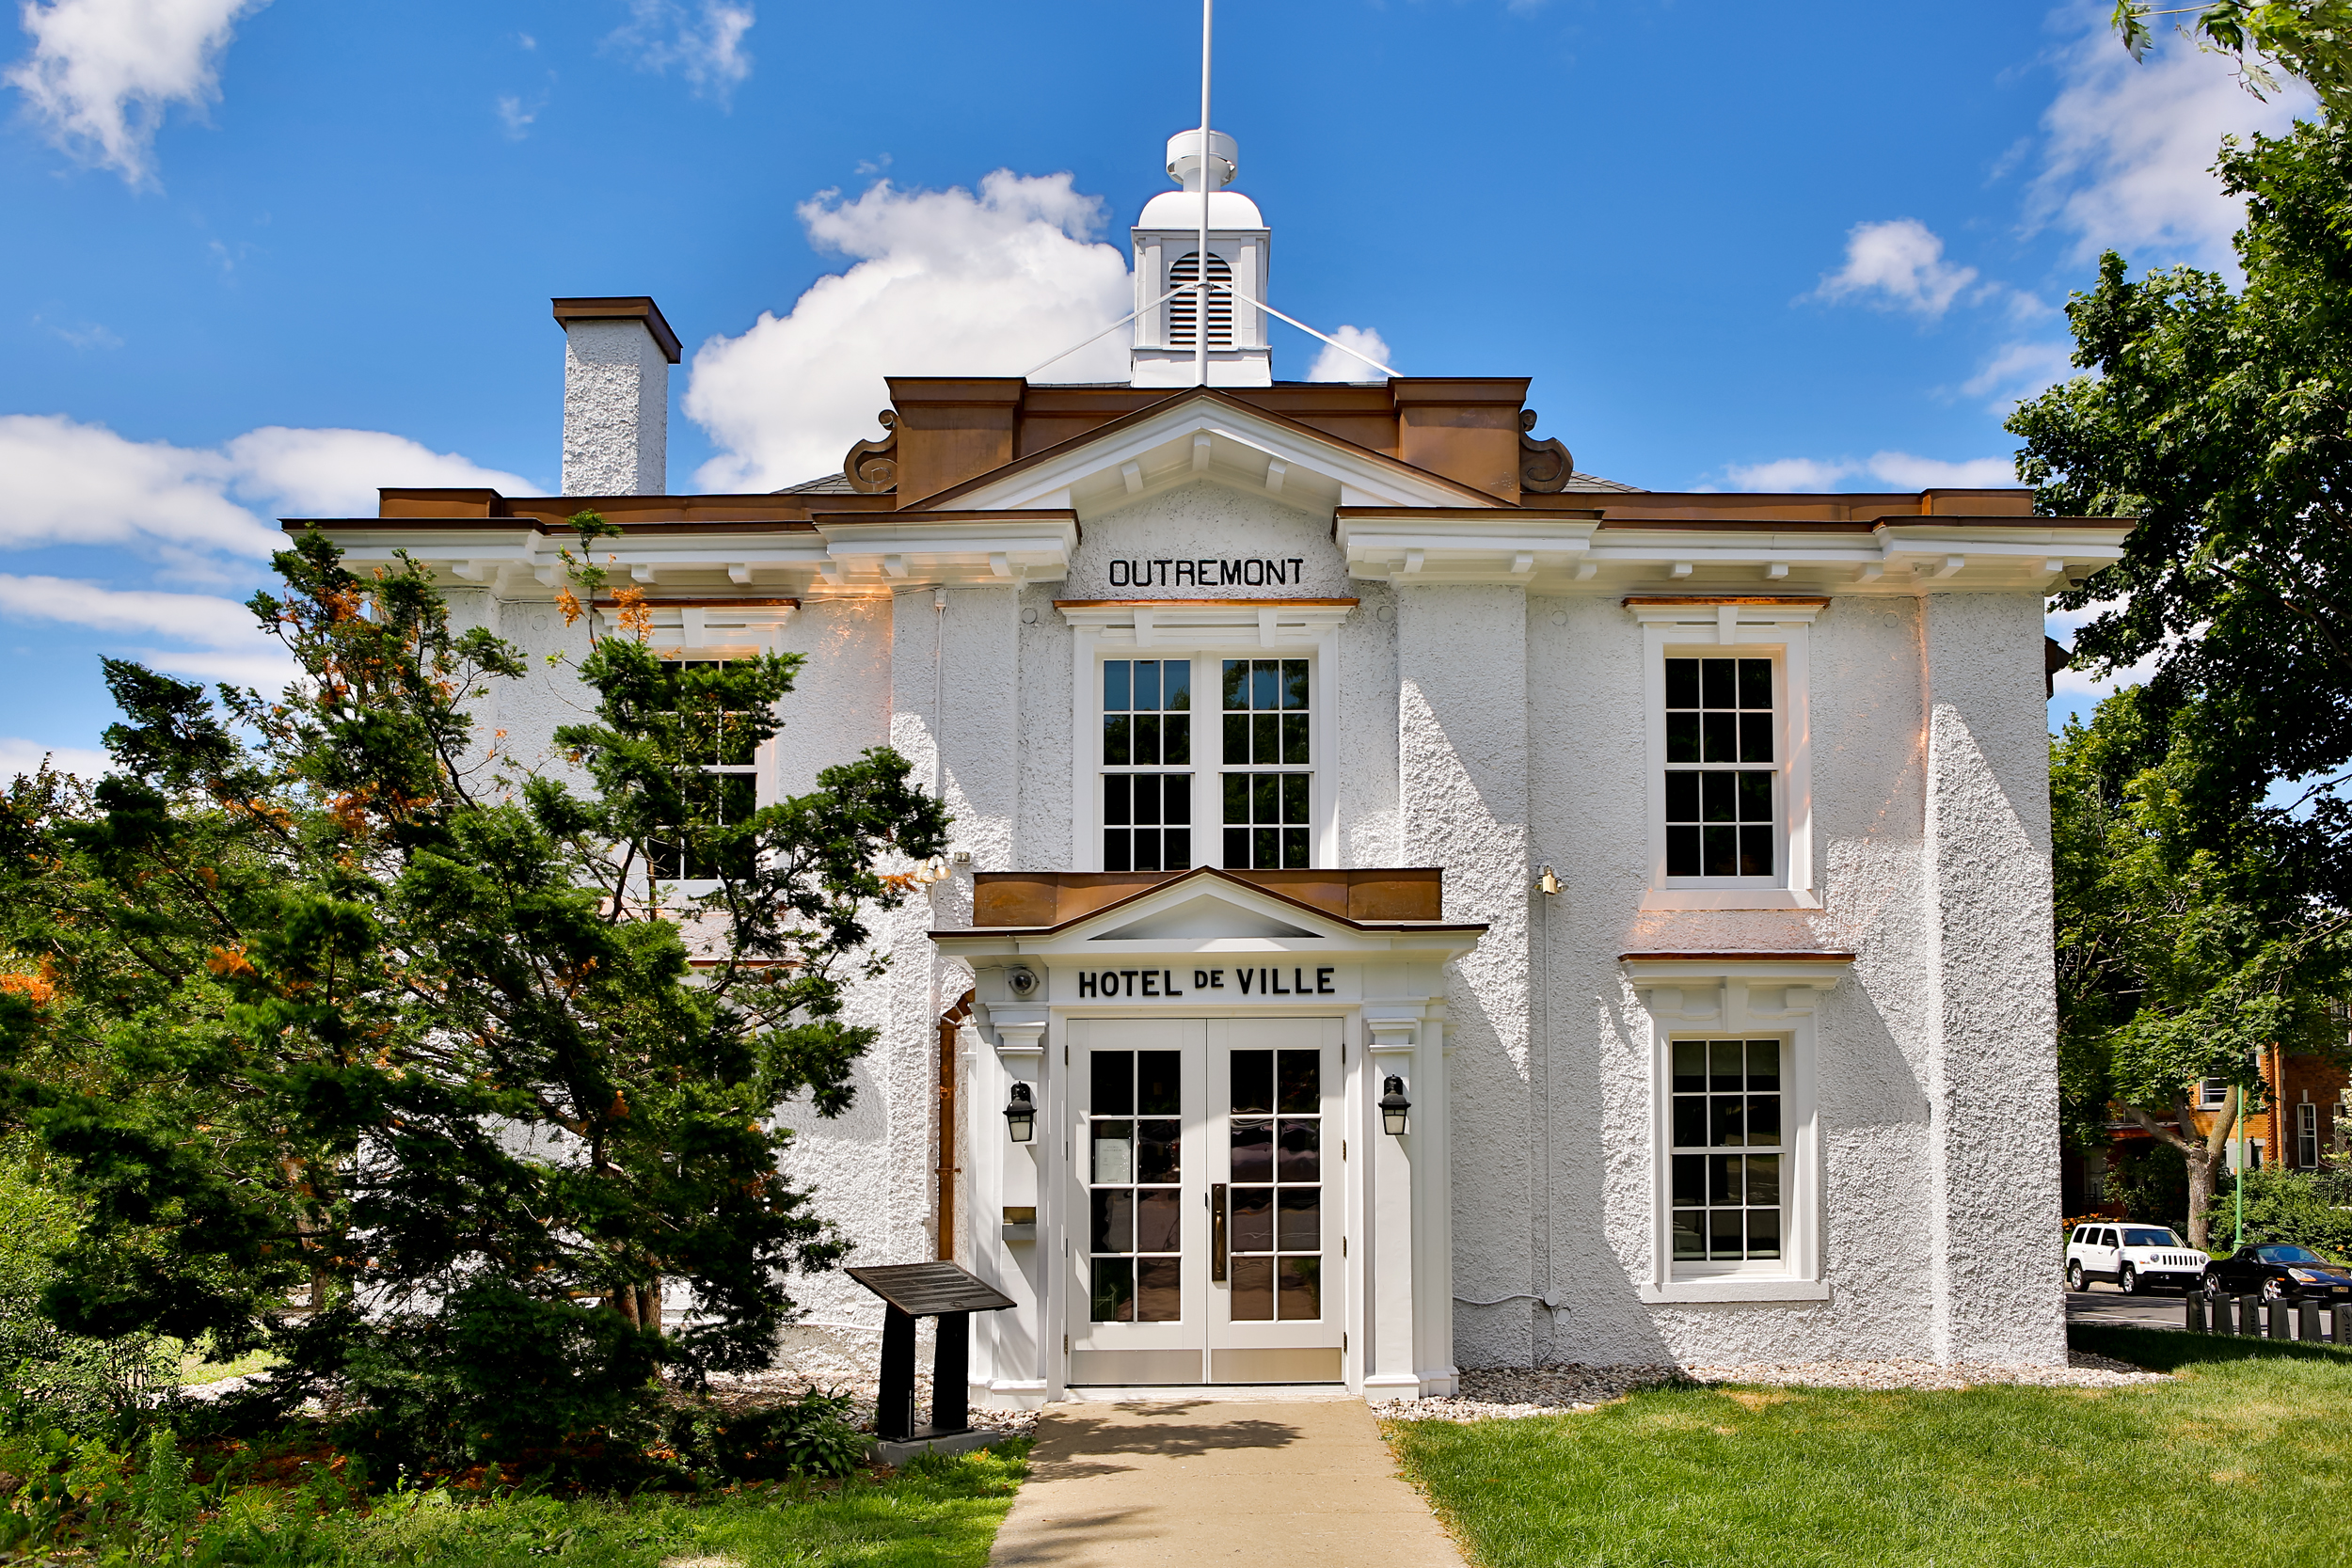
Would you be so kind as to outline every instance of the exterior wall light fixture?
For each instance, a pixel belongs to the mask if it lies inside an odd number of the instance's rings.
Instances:
[[[1382,1117],[1384,1132],[1392,1136],[1402,1136],[1407,1132],[1407,1116],[1412,1102],[1406,1097],[1404,1081],[1400,1076],[1391,1075],[1385,1079],[1382,1095],[1377,1103]]]
[[[1011,1085],[1009,1097],[1003,1113],[1007,1120],[1010,1140],[1016,1144],[1033,1141],[1036,1112],[1029,1086],[1025,1082],[1015,1081]]]

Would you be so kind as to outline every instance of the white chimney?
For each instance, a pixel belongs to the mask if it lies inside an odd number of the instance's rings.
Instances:
[[[650,296],[554,298],[552,314],[566,331],[562,491],[565,496],[666,494],[668,368],[681,359],[680,344]]]

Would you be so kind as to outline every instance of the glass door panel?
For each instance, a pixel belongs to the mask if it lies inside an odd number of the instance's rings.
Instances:
[[[1214,1020],[1208,1026],[1213,1218],[1209,1326],[1212,1382],[1332,1381],[1341,1376],[1340,1250],[1340,1079],[1338,1020]]]
[[[1204,1025],[1200,1020],[1073,1020],[1067,1027],[1071,1049],[1075,1214],[1069,1232],[1071,1382],[1098,1385],[1179,1384],[1201,1382],[1208,1293],[1205,1139],[1201,1136]]]

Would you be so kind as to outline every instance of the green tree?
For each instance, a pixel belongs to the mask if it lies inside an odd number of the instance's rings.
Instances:
[[[2297,796],[2271,801],[2279,831],[2299,841],[2306,892],[2344,903],[2352,894],[2352,815],[2334,792],[2352,762],[2352,142],[2338,127],[2297,124],[2287,136],[2225,144],[2217,166],[2227,190],[2248,198],[2248,223],[2235,241],[2247,280],[2234,292],[2217,275],[2180,267],[2131,281],[2120,256],[2103,257],[2098,285],[2067,307],[2083,374],[2021,406],[2008,424],[2025,441],[2019,463],[2044,514],[2136,515],[2122,560],[2058,602],[2096,611],[2074,642],[2075,662],[2105,673],[2144,668],[2141,709],[2161,731],[2192,731],[2201,766],[2179,781],[2188,816],[2225,838],[2244,803],[2290,784]]]
[[[2296,878],[2296,858],[2269,816],[2241,811],[2227,833],[2217,833],[2192,727],[2171,735],[2151,721],[2143,691],[2135,688],[2105,700],[2090,724],[2071,723],[2054,749],[2052,766],[2054,878],[2062,1073],[2070,1133],[2080,1146],[2100,1140],[2111,1107],[2183,1157],[2187,1172],[2187,1229],[2193,1245],[2208,1245],[2213,1198],[2228,1136],[2260,1085],[2260,1056],[2273,1045],[2343,1057],[2344,1032],[2340,1009],[2350,934],[2344,912],[2305,899]],[[2189,1113],[2199,1083],[2208,1078],[2231,1085],[2209,1135],[2198,1137]],[[2204,800],[2206,810],[2193,818],[2189,800]]]
[[[2202,47],[2233,59],[2247,87],[2261,97],[2278,89],[2274,69],[2301,79],[2317,90],[2329,116],[2340,120],[2352,103],[2352,0],[2220,0],[2206,6],[2154,8],[2145,0],[2118,0],[2110,22],[2135,59],[2141,58],[2153,39],[2146,24],[2151,16],[2194,16],[2185,28]]]
[[[18,780],[0,816],[0,911],[8,947],[54,994],[0,991],[0,1116],[36,1139],[87,1214],[43,1305],[61,1327],[107,1337],[153,1328],[233,1353],[269,1341],[289,1356],[272,1393],[287,1401],[336,1380],[372,1407],[388,1436],[433,1453],[516,1455],[627,1420],[659,1366],[686,1376],[764,1364],[791,1306],[787,1271],[828,1266],[840,1245],[776,1165],[789,1137],[771,1113],[796,1097],[838,1115],[873,1032],[840,1018],[844,984],[880,970],[866,921],[915,885],[886,866],[940,850],[947,817],[884,749],[821,772],[816,791],[748,813],[710,793],[704,761],[768,739],[798,657],[678,668],[644,645],[644,610],[619,594],[624,636],[588,636],[576,670],[596,700],[595,720],[560,732],[569,774],[532,774],[474,731],[473,705],[525,666],[487,630],[453,630],[428,573],[411,564],[361,578],[315,533],[276,558],[286,590],[252,602],[304,673],[279,699],[202,689],[117,661],[105,673],[126,719],[106,735],[119,771],[85,793],[50,774]],[[666,1329],[657,1308],[665,1277],[691,1296],[688,1323]],[[660,873],[691,863],[713,889],[684,898]],[[315,1307],[294,1328],[276,1327],[291,1291]]]

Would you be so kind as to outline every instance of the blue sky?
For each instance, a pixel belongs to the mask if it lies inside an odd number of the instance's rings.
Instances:
[[[201,678],[262,678],[272,666],[234,604],[264,580],[275,515],[367,513],[375,483],[469,482],[544,491],[556,481],[562,344],[548,295],[651,293],[690,349],[673,382],[671,487],[771,487],[823,472],[870,425],[884,372],[1018,372],[1124,311],[1123,228],[1158,189],[1165,138],[1197,119],[1197,19],[1190,6],[1057,2],[826,8],[767,0],[585,0],[360,7],[312,0],[29,0],[0,41],[0,772],[50,749],[84,765],[109,716],[96,656],[124,654]],[[1240,180],[1275,229],[1273,304],[1311,323],[1375,334],[1405,373],[1532,374],[1531,403],[1587,469],[1654,488],[1893,488],[2001,480],[2014,444],[1998,428],[2010,403],[2064,372],[2063,301],[2110,245],[2139,264],[2225,264],[2236,214],[2204,172],[2224,132],[2279,128],[2299,102],[2257,103],[2217,61],[2173,42],[2135,67],[2103,30],[2102,6],[1820,4],[1792,14],[1642,0],[1227,0],[1219,7],[1216,123],[1240,139]],[[1312,341],[1278,328],[1277,374],[1331,373]],[[1047,376],[1117,374],[1118,339]]]

